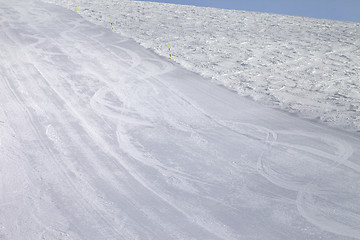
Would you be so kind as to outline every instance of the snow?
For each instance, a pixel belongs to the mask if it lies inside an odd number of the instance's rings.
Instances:
[[[143,46],[151,49],[161,56],[168,57],[168,43],[171,47],[173,59],[184,67],[239,93],[243,96],[247,96],[257,101],[309,119],[320,121],[334,127],[360,132],[360,23],[327,20],[259,13],[227,10],[126,0],[83,1],[63,0],[46,0],[66,7],[77,12],[79,6],[80,14],[90,21],[110,28],[110,21],[114,22],[114,30],[137,41]]]
[[[112,239],[267,239],[360,239],[360,140],[358,134],[332,128],[296,117],[249,100],[141,46],[132,39],[87,21],[76,13],[54,5],[33,0],[0,1],[0,239],[10,240],[37,239],[85,240]]]

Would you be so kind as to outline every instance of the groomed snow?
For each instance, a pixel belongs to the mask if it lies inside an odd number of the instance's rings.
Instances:
[[[358,134],[335,129],[296,117],[257,103],[216,84],[141,46],[131,39],[89,22],[76,13],[55,5],[35,0],[0,0],[0,240],[7,240],[190,240],[272,240],[295,239],[349,240],[360,239],[360,140]]]
[[[114,21],[115,31],[134,39],[142,45],[153,50],[158,54],[164,56],[168,55],[167,45],[170,44],[174,60],[187,68],[238,92],[241,96],[248,96],[259,102],[278,107],[288,112],[299,114],[301,117],[319,120],[329,125],[360,132],[360,23],[346,22],[238,11],[125,0],[80,1],[66,0],[46,0],[66,7],[74,11],[80,10],[80,14],[93,22],[110,28],[110,21]]]

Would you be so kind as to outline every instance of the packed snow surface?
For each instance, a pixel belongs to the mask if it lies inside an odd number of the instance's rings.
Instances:
[[[150,239],[163,240],[182,239],[217,240],[334,239],[341,240],[360,239],[360,141],[358,134],[341,131],[295,117],[251,101],[190,71],[142,47],[131,39],[89,22],[76,13],[54,5],[32,0],[0,1],[0,239],[9,240],[89,240]]]
[[[173,60],[190,70],[198,73],[237,92],[243,96],[248,96],[259,102],[277,107],[288,112],[295,113],[303,117],[324,122],[331,126],[343,128],[353,131],[360,131],[360,23],[325,20],[260,13],[227,10],[125,0],[80,1],[68,0],[46,0],[79,12],[89,20],[110,28],[110,21],[114,22],[114,31],[133,38],[144,46],[153,50],[159,55],[168,56],[168,43],[172,49]]]

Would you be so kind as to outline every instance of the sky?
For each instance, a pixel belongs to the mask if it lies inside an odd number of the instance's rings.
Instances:
[[[321,18],[346,21],[360,22],[360,0],[150,0],[153,2],[163,2],[170,3],[191,5],[207,7],[211,7],[240,10],[264,12],[308,17]]]

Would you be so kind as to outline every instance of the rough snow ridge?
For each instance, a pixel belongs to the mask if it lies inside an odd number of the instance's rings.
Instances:
[[[75,11],[80,5],[80,14],[92,21],[110,28],[110,19],[115,23],[115,31],[133,38],[144,46],[152,49],[158,54],[168,57],[167,43],[170,43],[174,60],[189,69],[237,91],[241,95],[250,97],[257,101],[276,106],[288,112],[299,113],[302,117],[320,120],[332,126],[360,131],[360,81],[360,23],[355,23],[268,14],[261,13],[225,10],[218,9],[124,0],[85,1],[55,0],[46,0],[66,7]]]

